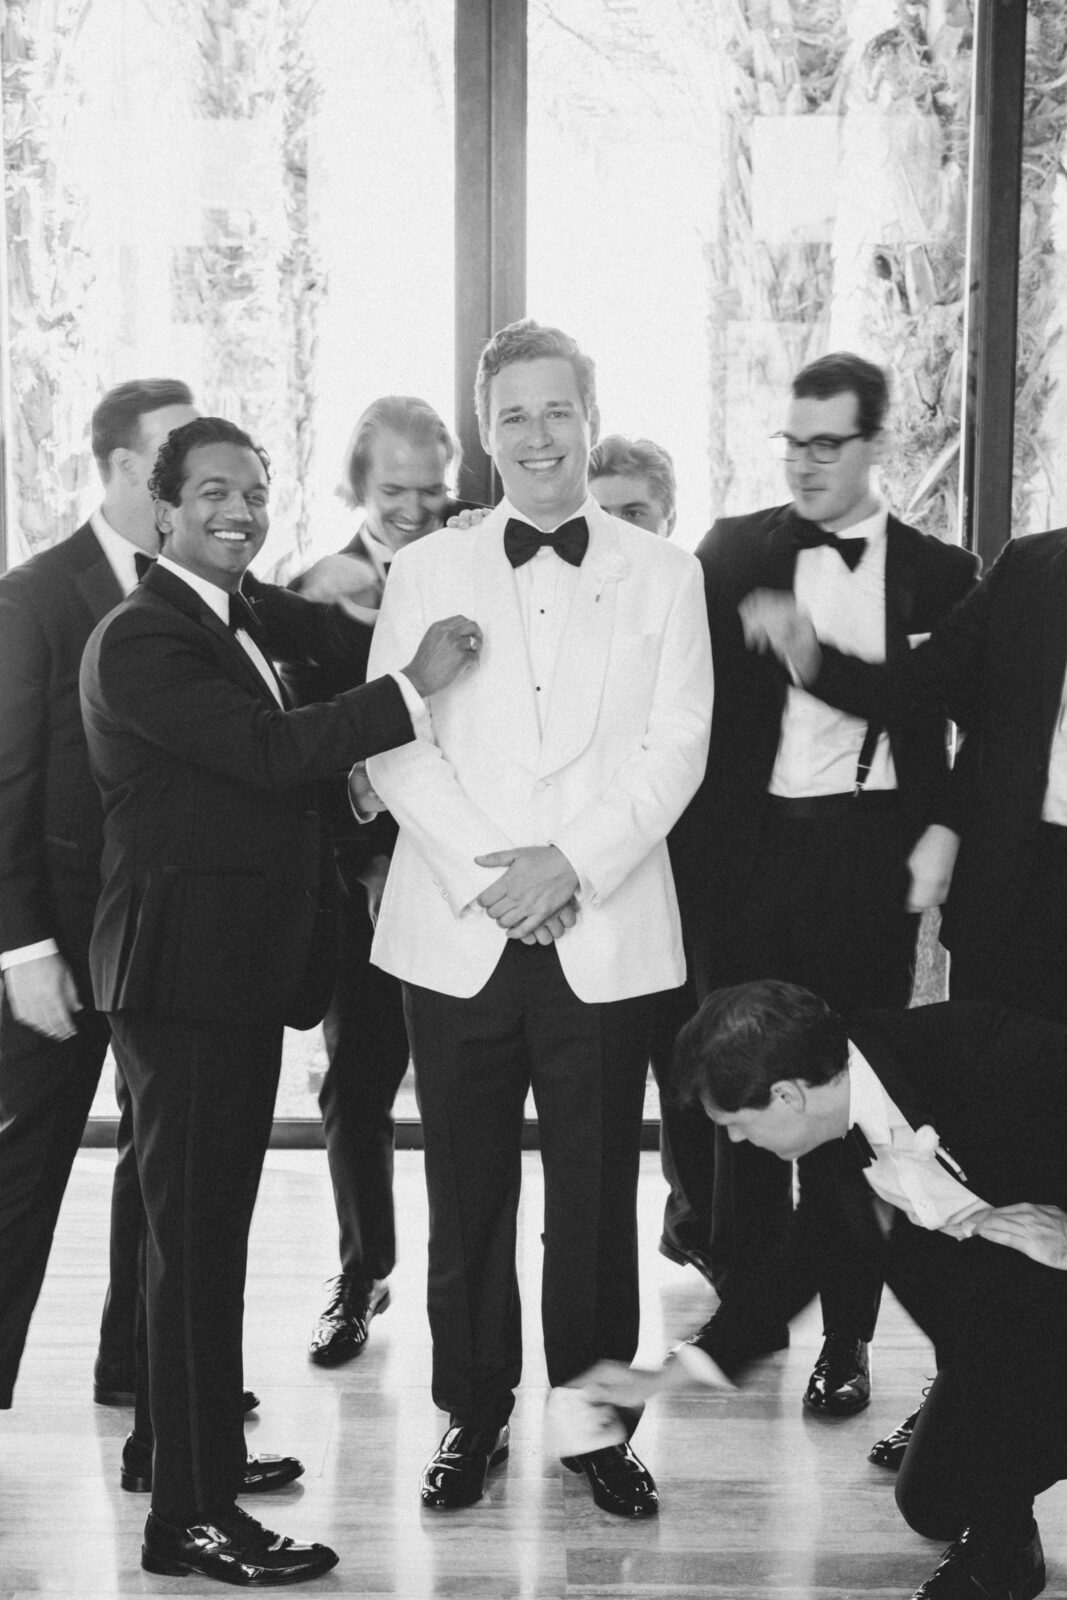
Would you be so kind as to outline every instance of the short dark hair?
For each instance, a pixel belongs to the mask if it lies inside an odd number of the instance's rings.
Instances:
[[[889,404],[889,388],[887,376],[883,369],[851,352],[833,352],[813,361],[798,372],[792,383],[792,393],[795,398],[829,399],[841,393],[854,393],[857,401],[857,427],[865,438],[871,438],[883,427]]]
[[[219,443],[228,443],[253,451],[263,464],[269,482],[270,474],[270,460],[265,450],[254,442],[246,432],[226,419],[215,417],[199,417],[171,431],[160,447],[148,484],[149,491],[153,498],[176,506],[180,503],[182,486],[186,476],[185,464],[190,452],[199,447]]]
[[[366,408],[357,421],[346,450],[343,465],[343,480],[339,490],[342,499],[355,508],[363,504],[372,447],[375,440],[382,431],[394,431],[413,445],[440,444],[444,448],[446,470],[455,462],[458,471],[460,451],[459,444],[444,421],[429,403],[417,397],[392,395],[378,398]]]
[[[672,460],[667,451],[649,439],[630,439],[617,433],[602,438],[590,454],[588,474],[590,480],[598,477],[641,476],[648,480],[652,493],[668,518],[674,518],[676,503],[676,483]]]
[[[110,454],[117,448],[137,450],[143,446],[142,419],[145,414],[174,405],[192,406],[194,402],[191,388],[179,379],[131,380],[113,387],[102,398],[92,413],[91,424],[92,451],[102,478],[106,482],[110,475]]]
[[[708,1102],[726,1112],[768,1106],[772,1084],[782,1080],[796,1080],[819,1086],[837,1077],[847,1067],[848,1041],[843,1019],[814,994],[795,985],[775,980],[765,980],[714,990],[680,1031],[676,1042],[671,1087],[679,1105],[692,1106]]]
[[[555,358],[568,360],[574,373],[579,395],[586,417],[590,418],[596,405],[595,366],[593,360],[582,352],[574,339],[558,328],[539,324],[533,318],[516,320],[494,334],[484,348],[479,359],[475,382],[475,408],[482,430],[488,429],[489,419],[489,388],[491,380],[505,367],[520,362]]]

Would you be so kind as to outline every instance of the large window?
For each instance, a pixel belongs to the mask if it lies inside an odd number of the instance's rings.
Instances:
[[[470,364],[501,306],[567,327],[596,358],[604,430],[653,437],[673,454],[679,475],[679,541],[693,546],[714,517],[784,499],[780,469],[767,450],[791,373],[824,350],[850,346],[889,367],[895,383],[895,429],[884,485],[896,509],[941,538],[957,536],[974,22],[973,0],[729,0],[566,0],[13,0],[5,9],[3,77],[6,172],[3,366],[8,564],[72,532],[98,497],[86,439],[89,413],[102,390],[127,377],[170,374],[190,380],[202,408],[230,415],[264,441],[276,464],[272,535],[259,570],[280,574],[351,537],[352,517],[334,496],[342,451],[358,411],[380,393],[420,393],[472,439]],[[1014,532],[1067,522],[1067,338],[1066,24],[1060,0],[1029,0]],[[322,1045],[313,1036],[290,1043],[280,1111],[312,1116]],[[516,161],[526,187],[525,253],[517,242],[522,208]],[[467,230],[483,188],[488,222]],[[456,241],[456,200],[468,221]],[[466,183],[456,195],[456,146]]]

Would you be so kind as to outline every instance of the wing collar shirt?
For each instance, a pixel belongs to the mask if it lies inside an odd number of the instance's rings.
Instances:
[[[935,1130],[927,1125],[915,1130],[886,1093],[878,1077],[856,1046],[849,1042],[849,1127],[858,1126],[871,1146],[873,1160],[864,1170],[868,1182],[880,1198],[904,1212],[917,1227],[940,1231],[959,1239],[970,1237],[979,1218],[988,1210],[987,1204],[966,1187],[962,1172],[957,1178],[936,1158],[940,1149]]]
[[[870,517],[839,533],[841,540],[866,539],[866,549],[853,572],[830,545],[801,549],[797,554],[794,582],[795,604],[810,617],[819,640],[863,661],[883,662],[886,654],[885,572],[887,508],[883,503]],[[853,792],[867,722],[834,709],[793,684],[787,690],[778,752],[769,787],[769,793],[787,799]],[[898,787],[887,735],[884,731],[879,735],[865,790],[891,790]]]

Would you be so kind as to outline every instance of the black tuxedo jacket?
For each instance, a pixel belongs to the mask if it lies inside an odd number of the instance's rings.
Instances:
[[[154,567],[137,591],[94,631],[85,652],[80,685],[90,756],[105,810],[102,886],[90,955],[96,1003],[102,1011],[141,1010],[160,1016],[231,1024],[272,1019],[307,1028],[322,1016],[333,982],[332,939],[335,919],[320,816],[319,782],[362,758],[410,740],[413,732],[400,689],[392,677],[346,692],[330,702],[283,712],[238,640],[185,582]],[[316,605],[246,576],[243,587],[265,630],[267,651],[278,658],[333,660],[360,645],[340,607]]]
[[[993,1207],[1025,1202],[1067,1207],[1067,1027],[986,1004],[949,1002],[909,1010],[858,1013],[845,1017],[848,1033],[913,1128],[931,1124],[971,1190]],[[759,1350],[761,1330],[794,1316],[814,1295],[821,1252],[834,1247],[842,1208],[870,1202],[871,1191],[863,1176],[863,1159],[851,1137],[820,1147],[806,1159],[820,1168],[810,1204],[795,1214],[794,1229],[782,1256],[765,1262],[744,1296],[729,1301],[694,1340],[729,1374],[738,1373]],[[967,1244],[983,1257],[975,1280],[978,1297],[995,1292],[1018,1293],[1030,1269],[1049,1276],[1045,1286],[1067,1306],[1067,1273],[1036,1265],[1007,1247],[976,1241]]]
[[[325,785],[324,809],[333,833],[338,871],[350,894],[362,894],[358,877],[376,856],[392,854],[397,835],[397,825],[389,813],[381,812],[364,825],[356,821],[349,803],[346,779],[338,778]],[[341,664],[318,663],[307,666],[295,666],[285,670],[286,684],[296,703],[305,705],[331,697],[365,680],[373,626],[353,621],[352,626],[361,630],[361,660],[354,657]],[[362,525],[352,539],[337,553],[368,560]],[[448,499],[441,513],[442,523],[465,510],[480,509],[477,502]],[[303,576],[297,576],[288,587],[295,592],[300,593]]]
[[[789,505],[717,521],[696,551],[704,569],[715,678],[713,719],[706,777],[671,839],[682,899],[692,916],[703,907],[728,907],[742,899],[757,856],[789,679],[786,671],[772,654],[761,655],[745,648],[738,603],[754,588],[793,589],[797,547],[789,532],[793,508]],[[889,516],[885,568],[887,660],[909,654],[908,635],[928,632],[974,584],[978,565],[974,557]],[[937,708],[917,704],[904,715],[891,712],[883,717],[893,755],[909,847],[939,811],[947,778],[946,733],[943,713]]]
[[[103,838],[100,797],[90,769],[79,703],[78,676],[83,649],[94,627],[122,600],[121,587],[88,522],[68,538],[0,578],[0,952],[55,937],[68,960],[77,955],[66,938],[73,906],[95,901],[99,888],[99,864]]]
[[[995,962],[1011,933],[1033,861],[1047,779],[1050,744],[1059,715],[1067,662],[1067,528],[1010,541],[980,585],[909,659],[883,671],[828,649],[812,693],[859,715],[911,717],[923,706],[942,702],[965,732],[950,818],[962,838],[940,936],[949,949],[986,963]]]

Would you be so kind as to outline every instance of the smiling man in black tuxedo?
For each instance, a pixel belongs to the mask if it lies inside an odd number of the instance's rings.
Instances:
[[[361,634],[340,607],[320,606],[245,575],[269,528],[267,459],[244,432],[220,418],[202,418],[174,431],[160,452],[151,483],[162,542],[160,558],[136,592],[95,630],[86,649],[80,681],[89,752],[106,814],[102,885],[89,957],[97,1005],[107,1016],[133,1099],[135,1147],[147,1218],[148,1398],[139,1377],[137,1419],[123,1459],[130,1477],[150,1478],[153,1498],[141,1557],[146,1570],[173,1575],[194,1571],[235,1584],[281,1583],[318,1575],[336,1564],[333,1550],[277,1537],[236,1507],[236,1495],[278,1486],[303,1470],[293,1458],[248,1458],[242,1429],[241,1346],[247,1235],[272,1118],[284,1024],[307,1028],[319,1020],[330,995],[334,914],[317,783],[368,755],[411,740],[425,702],[477,659],[481,630],[464,617],[433,623],[402,670],[320,704],[287,711],[270,658],[336,660],[351,652],[357,681],[365,655]]]
[[[806,985],[837,1006],[905,1007],[910,997],[919,911],[936,900],[939,808],[947,780],[945,718],[935,706],[880,723],[836,712],[804,692],[777,657],[748,650],[738,606],[753,589],[787,592],[813,617],[820,637],[870,662],[906,654],[911,637],[929,631],[973,585],[976,558],[898,521],[878,494],[874,474],[883,455],[889,393],[885,372],[858,356],[844,351],[815,360],[795,376],[779,444],[792,502],[716,523],[700,546],[715,666],[716,695],[706,778],[672,837],[672,851],[700,994],[725,984],[772,977]],[[726,1301],[781,1237],[792,1207],[789,1169],[756,1149],[736,1147],[704,1122],[675,1154],[692,1172],[694,1214],[663,1242],[667,1253],[698,1261]],[[871,1395],[867,1349],[881,1293],[863,1242],[843,1235],[827,1259],[822,1290],[825,1343],[803,1399],[811,1410],[841,1415],[862,1409]],[[763,1331],[768,1350],[783,1344],[788,1330],[771,1326]]]

